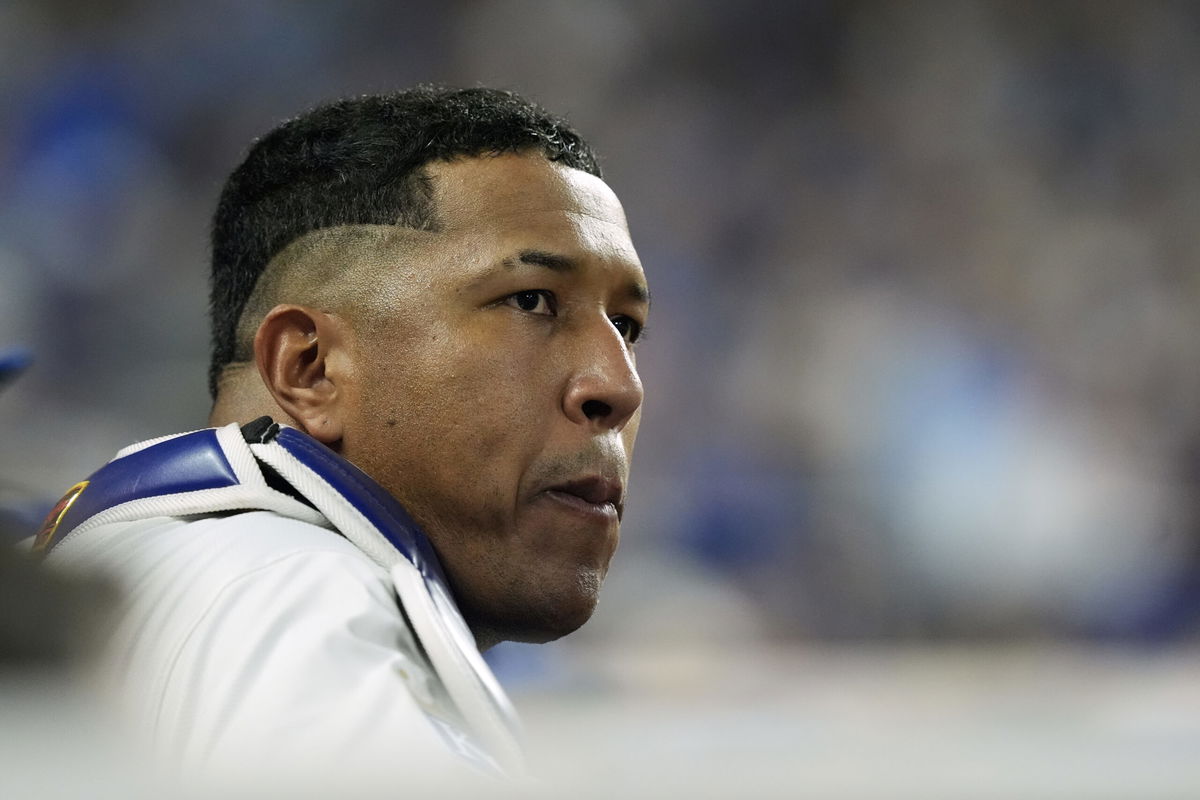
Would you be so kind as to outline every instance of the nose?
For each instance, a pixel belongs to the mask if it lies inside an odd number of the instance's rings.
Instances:
[[[572,369],[563,398],[563,408],[569,419],[578,424],[591,426],[599,430],[621,431],[640,407],[644,395],[642,383],[638,374],[631,351],[625,341],[608,320],[604,318],[602,331],[598,326],[579,337],[572,358]]]

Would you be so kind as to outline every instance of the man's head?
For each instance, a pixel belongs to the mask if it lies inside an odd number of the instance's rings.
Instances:
[[[479,89],[418,91],[339,102],[285,124],[258,142],[225,187],[213,230],[214,425],[267,413],[304,429],[364,469],[400,500],[430,534],[469,622],[483,646],[504,638],[538,641],[558,637],[587,621],[614,550],[642,396],[632,350],[648,312],[648,293],[620,204],[602,180],[589,147],[563,123],[512,94]]]

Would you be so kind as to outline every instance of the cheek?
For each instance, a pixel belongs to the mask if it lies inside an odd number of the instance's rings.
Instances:
[[[401,496],[417,489],[438,495],[443,500],[456,493],[489,502],[514,492],[520,476],[540,450],[554,402],[547,375],[541,374],[536,366],[545,362],[502,339],[454,340],[442,332],[372,360],[361,387],[362,427],[378,433],[371,461],[388,465],[387,487]]]

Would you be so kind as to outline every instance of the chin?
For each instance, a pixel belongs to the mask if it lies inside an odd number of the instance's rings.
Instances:
[[[602,576],[593,570],[581,570],[573,580],[563,581],[563,585],[551,587],[545,584],[527,587],[528,591],[510,593],[499,603],[465,603],[463,609],[468,624],[483,648],[502,641],[509,641],[540,644],[556,640],[579,629],[590,619],[596,607]]]
[[[505,640],[519,642],[540,644],[554,641],[574,632],[583,626],[591,617],[596,604],[592,602],[586,608],[556,609],[554,614],[548,618],[539,619],[534,622],[527,620],[511,629]]]

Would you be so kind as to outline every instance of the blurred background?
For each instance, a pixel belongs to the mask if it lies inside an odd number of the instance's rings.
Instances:
[[[1200,6],[1185,2],[920,2],[655,0],[348,2],[0,2],[0,348],[25,348],[32,365],[0,395],[0,505],[14,540],[67,488],[130,442],[203,425],[207,414],[206,233],[220,184],[256,135],[321,100],[430,82],[511,87],[566,115],[600,150],[607,179],[623,200],[656,300],[639,359],[648,394],[622,543],[597,616],[581,633],[548,647],[501,646],[489,656],[527,714],[534,742],[587,726],[607,764],[742,764],[748,772],[833,795],[954,782],[1019,794],[1000,774],[1101,797],[1101,786],[1200,790],[1200,771],[1188,764],[1200,739],[1200,681],[1194,680],[1200,622]]]

